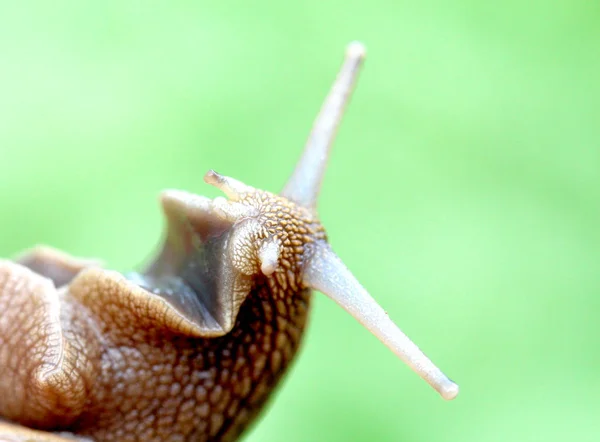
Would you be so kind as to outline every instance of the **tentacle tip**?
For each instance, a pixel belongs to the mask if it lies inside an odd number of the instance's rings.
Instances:
[[[254,192],[256,189],[247,185],[240,181],[230,177],[222,175],[211,169],[205,174],[204,179],[206,183],[215,187],[225,193],[227,197],[234,201],[239,200],[243,194]]]
[[[211,169],[204,174],[204,181],[208,184],[219,188],[219,184],[223,182],[223,176],[219,174],[215,171],[215,170]]]
[[[357,41],[353,41],[347,45],[346,49],[346,53],[347,57],[361,60],[366,57],[366,47],[361,42]]]
[[[454,399],[458,396],[459,392],[459,386],[455,383],[451,381],[449,381],[449,383],[445,385],[442,386],[439,391],[443,399],[444,399],[449,401]]]

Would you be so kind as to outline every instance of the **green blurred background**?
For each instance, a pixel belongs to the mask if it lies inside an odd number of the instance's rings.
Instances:
[[[156,197],[162,188],[180,188],[211,196],[218,194],[201,180],[209,167],[261,188],[280,190],[298,157],[316,112],[339,66],[346,43],[357,38],[367,44],[369,56],[356,93],[339,134],[319,207],[335,250],[396,321],[462,388],[455,402],[445,402],[347,314],[318,293],[303,351],[262,419],[247,436],[245,441],[600,441],[600,271],[600,4],[581,0],[486,3],[468,0],[411,2],[397,0],[273,2],[139,1],[71,2],[57,0],[0,3],[0,256],[9,256],[36,243],[46,243],[77,255],[103,258],[109,267],[125,270],[142,263],[160,239],[162,223]]]

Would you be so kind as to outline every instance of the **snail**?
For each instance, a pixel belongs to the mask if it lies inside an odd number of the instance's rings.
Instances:
[[[35,247],[12,261],[0,260],[0,441],[234,441],[257,416],[297,352],[307,320],[312,289],[324,293],[359,321],[446,399],[456,398],[459,389],[406,337],[333,252],[317,213],[317,199],[333,140],[366,53],[361,43],[350,43],[338,75],[324,103],[293,174],[279,194],[260,190],[211,170],[203,179],[223,192],[226,197],[207,198],[179,190],[166,190],[159,196],[167,225],[161,249],[143,271],[124,274],[105,269],[93,260],[77,258],[48,247]]]

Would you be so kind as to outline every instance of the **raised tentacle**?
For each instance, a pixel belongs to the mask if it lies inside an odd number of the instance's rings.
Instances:
[[[306,286],[319,291],[331,298],[355,318],[398,356],[447,400],[455,399],[459,391],[459,386],[445,376],[441,371],[394,323],[385,312],[361,285],[339,258],[326,243],[320,242],[315,244],[311,254],[307,261],[304,270],[303,282]]]
[[[256,189],[243,183],[240,181],[233,178],[221,175],[213,170],[209,170],[204,177],[205,182],[219,189],[226,194],[229,199],[236,201],[240,200],[243,195],[249,193],[256,191]]]
[[[347,46],[345,60],[313,126],[302,155],[292,175],[280,194],[304,207],[315,208],[331,149],[345,108],[348,103],[366,52],[364,46],[356,41]]]

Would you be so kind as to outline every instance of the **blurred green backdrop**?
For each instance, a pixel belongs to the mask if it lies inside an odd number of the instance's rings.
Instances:
[[[597,441],[600,436],[600,298],[600,108],[600,5],[596,2],[576,0],[486,3],[466,0],[411,2],[398,0],[273,2],[139,1],[71,2],[60,0],[28,0],[0,3],[0,256],[9,256],[36,243],[46,243],[78,255],[104,258],[109,267],[125,270],[141,263],[156,246],[163,226],[155,195],[163,188],[181,188],[212,196],[218,193],[201,181],[209,167],[264,189],[279,190],[295,163],[314,117],[339,66],[346,43],[356,38],[367,43],[369,56],[355,96],[341,128],[319,208],[335,249],[395,320],[462,388],[458,400],[447,404],[341,309],[318,293],[304,348],[281,389],[246,441]]]

